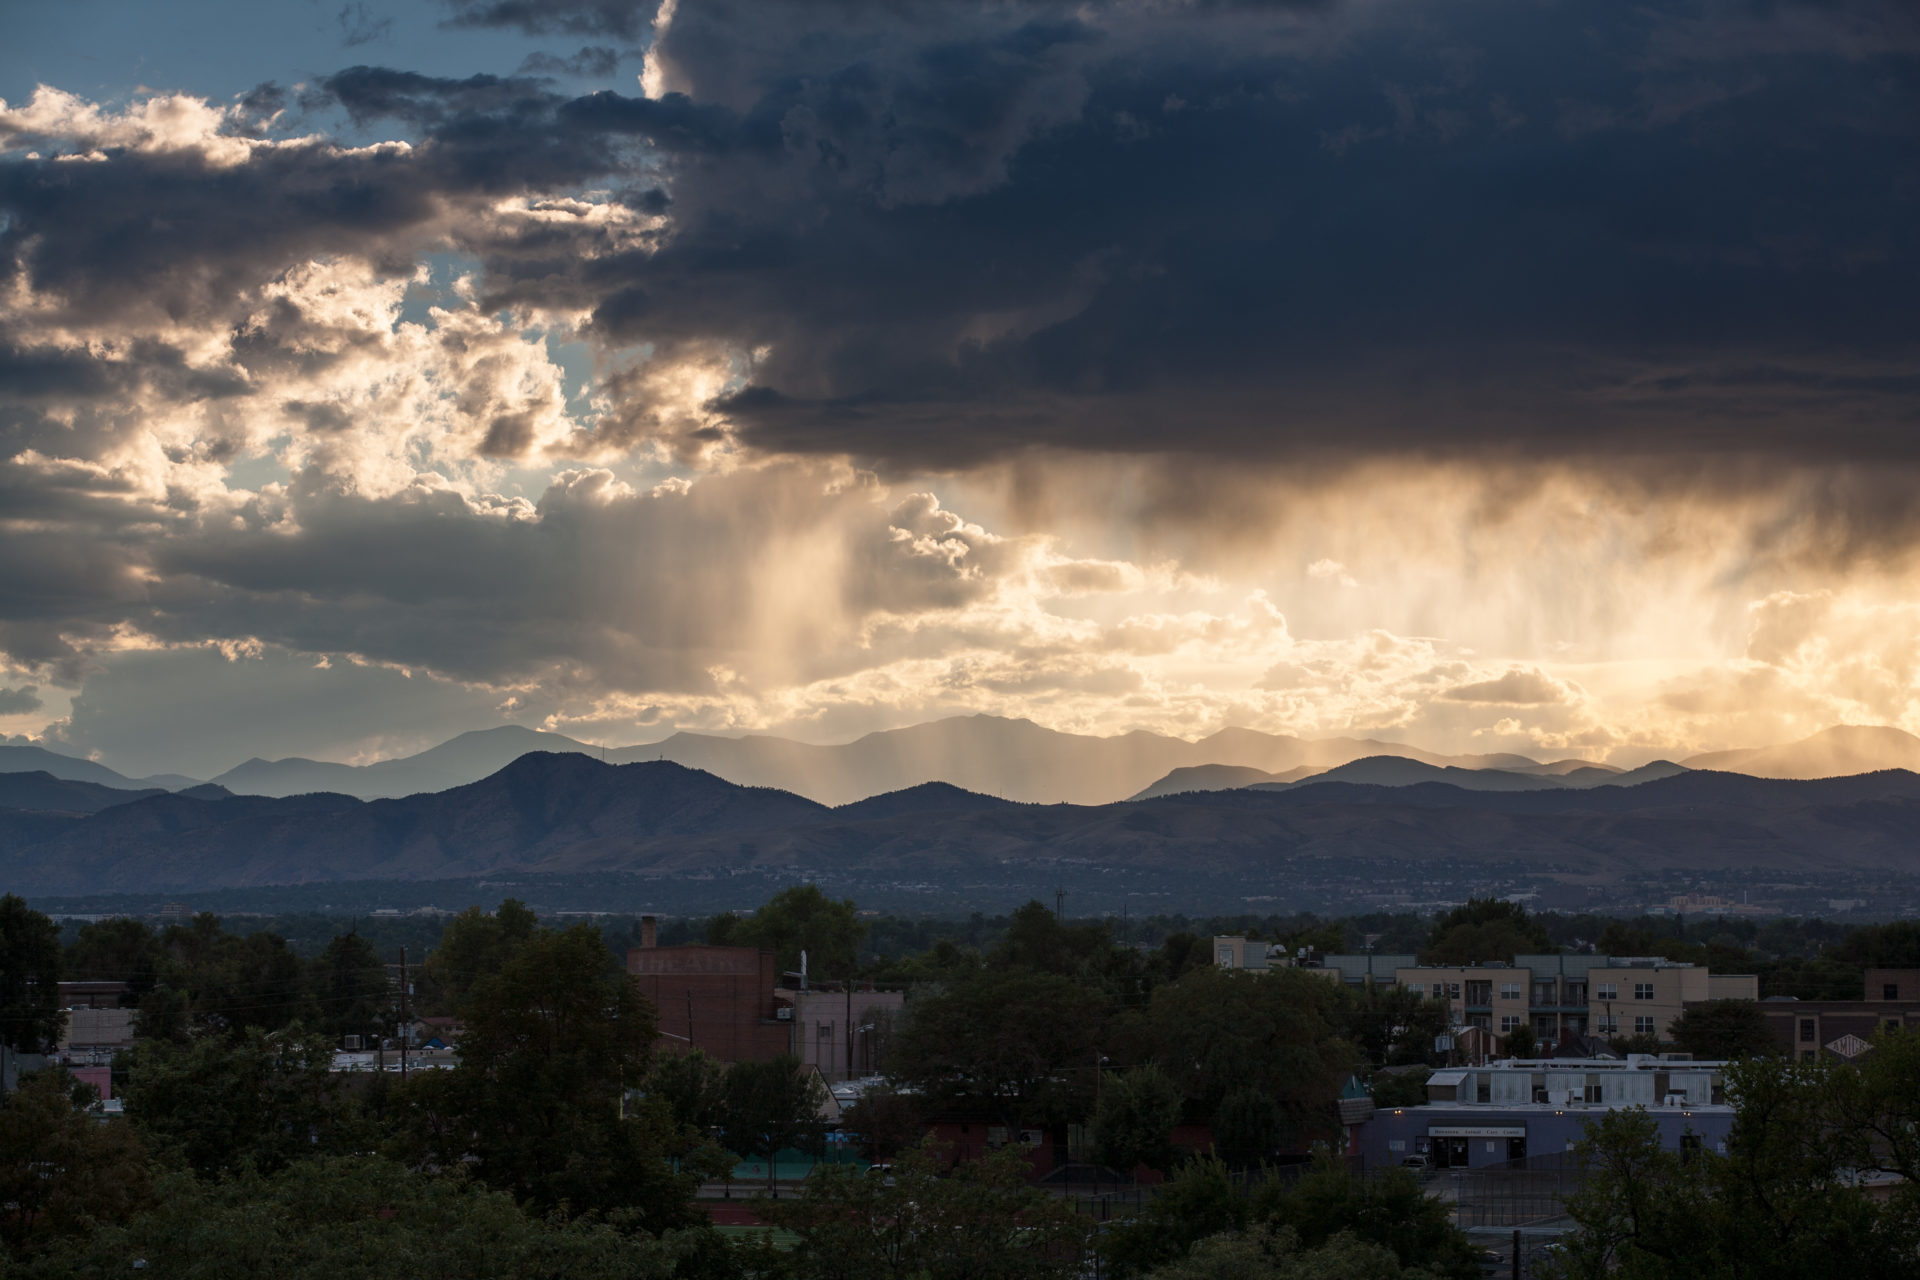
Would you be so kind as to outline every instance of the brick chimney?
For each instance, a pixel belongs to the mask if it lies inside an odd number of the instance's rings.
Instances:
[[[657,917],[653,915],[642,915],[641,921],[640,948],[645,949],[651,949],[657,947]]]

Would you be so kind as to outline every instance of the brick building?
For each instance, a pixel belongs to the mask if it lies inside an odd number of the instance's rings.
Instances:
[[[694,946],[658,947],[653,917],[642,921],[642,945],[627,952],[627,971],[657,1010],[661,1049],[678,1053],[694,1047],[723,1061],[765,1061],[792,1050],[791,1008],[776,996],[777,976],[774,952],[748,947]]]
[[[1772,997],[1760,1002],[1781,1051],[1796,1058],[1813,1058],[1824,1054],[1849,1059],[1859,1056],[1879,1029],[1920,1029],[1920,970],[1868,969],[1864,976],[1864,999],[1856,1001],[1799,1000],[1789,997]]]

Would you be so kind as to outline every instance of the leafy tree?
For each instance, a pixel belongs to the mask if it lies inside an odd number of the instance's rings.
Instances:
[[[224,1280],[236,1276],[271,1276],[279,1280],[377,1280],[391,1276],[514,1277],[518,1280],[668,1280],[698,1255],[709,1231],[674,1233],[657,1240],[625,1230],[626,1220],[551,1222],[526,1214],[506,1195],[455,1175],[435,1176],[375,1157],[333,1157],[291,1166],[268,1178],[253,1171],[215,1183],[176,1173],[159,1178],[152,1207],[121,1225],[105,1226],[21,1270],[29,1280],[89,1280],[127,1275],[136,1258],[148,1274],[186,1280]]]
[[[1293,1132],[1293,1127],[1277,1102],[1262,1089],[1249,1087],[1229,1093],[1219,1107],[1213,1127],[1215,1146],[1219,1156],[1231,1169],[1244,1170],[1271,1159]]]
[[[1155,965],[1162,979],[1169,982],[1176,981],[1191,969],[1211,963],[1207,942],[1191,932],[1182,931],[1171,933],[1163,940],[1159,951],[1155,957]]]
[[[136,1002],[159,982],[166,957],[159,935],[143,921],[123,917],[83,924],[64,958],[64,972],[77,980],[124,981]]]
[[[888,1178],[873,1177],[846,1166],[824,1166],[809,1177],[798,1199],[754,1202],[760,1216],[798,1236],[786,1256],[761,1258],[762,1270],[797,1280],[1064,1280],[1081,1275],[1088,1238],[1088,1222],[1063,1202],[1028,1185],[1026,1163],[1017,1150],[1005,1149],[978,1161],[963,1162],[943,1176],[936,1150],[921,1146],[904,1153]]]
[[[989,958],[998,967],[1068,975],[1093,975],[1109,970],[1115,955],[1111,933],[1105,922],[1063,923],[1047,905],[1032,900],[1011,915],[1005,937]]]
[[[1725,1153],[1664,1151],[1654,1122],[1639,1110],[1613,1112],[1590,1126],[1581,1148],[1585,1168],[1580,1190],[1566,1204],[1578,1228],[1567,1240],[1558,1275],[1646,1280],[1701,1276],[1783,1280],[1790,1278],[1907,1276],[1920,1243],[1920,1212],[1909,1186],[1878,1200],[1860,1184],[1859,1170],[1877,1167],[1879,1138],[1852,1105],[1867,1086],[1866,1073],[1830,1060],[1793,1061],[1769,1057],[1748,1059],[1729,1068],[1728,1090],[1737,1110]],[[1897,1067],[1890,1083],[1902,1096],[1888,1117],[1895,1132],[1904,1131],[1920,1108]]]
[[[638,1206],[652,1230],[685,1223],[689,1181],[671,1173],[664,1158],[673,1135],[662,1130],[659,1111],[623,1116],[625,1091],[646,1079],[655,1035],[654,1012],[590,926],[578,925],[562,930],[540,930],[518,945],[501,970],[476,982],[460,1012],[466,1025],[453,1071],[419,1073],[404,1099],[434,1158],[444,1167],[470,1158],[475,1175],[541,1211],[565,1206],[575,1213]]]
[[[440,940],[423,965],[426,1004],[448,1014],[456,1011],[478,983],[502,971],[517,951],[539,931],[535,913],[513,898],[504,900],[492,915],[471,906],[449,921]]]
[[[352,1034],[376,1039],[394,1020],[394,995],[388,982],[385,966],[372,947],[355,932],[334,937],[309,968],[308,981],[317,1011],[319,1029],[335,1038]]]
[[[722,1140],[727,1149],[767,1161],[769,1190],[775,1187],[774,1159],[778,1151],[787,1148],[816,1153],[824,1137],[825,1125],[819,1114],[825,1097],[812,1071],[804,1071],[798,1057],[783,1054],[765,1062],[737,1062],[727,1069],[723,1085]]]
[[[237,1040],[209,1036],[185,1044],[143,1040],[132,1053],[125,1097],[126,1116],[151,1149],[205,1177],[226,1173],[246,1165],[270,1173],[300,1159],[364,1148],[367,1138],[345,1089],[345,1077],[331,1071],[332,1043],[295,1027],[273,1034],[254,1028]]]
[[[61,960],[58,930],[47,916],[30,908],[18,895],[0,895],[0,1046],[23,1052],[40,1052],[60,1037],[67,1017],[60,1007],[58,988]]]
[[[648,1096],[662,1099],[676,1123],[703,1134],[717,1128],[723,1121],[725,1066],[697,1047],[686,1053],[661,1055],[653,1063],[642,1086]]]
[[[1427,1082],[1432,1070],[1423,1067],[1376,1073],[1369,1090],[1376,1106],[1382,1108],[1407,1107],[1424,1105],[1428,1100]]]
[[[0,1206],[0,1240],[16,1260],[45,1248],[61,1238],[79,1235],[97,1223],[122,1221],[148,1202],[149,1179],[145,1154],[135,1134],[124,1124],[102,1124],[86,1110],[97,1099],[89,1087],[78,1088],[63,1069],[30,1073],[13,1093],[0,1099]]]
[[[775,952],[779,970],[798,972],[802,951],[807,952],[809,973],[817,977],[850,977],[857,967],[859,944],[866,930],[851,899],[832,901],[815,884],[802,884],[779,892],[754,914],[730,927],[730,945],[756,946]]]
[[[1413,1173],[1395,1167],[1361,1178],[1321,1149],[1310,1169],[1290,1184],[1269,1183],[1260,1194],[1255,1212],[1260,1219],[1296,1232],[1303,1247],[1316,1250],[1343,1235],[1390,1251],[1401,1267],[1422,1269],[1437,1275],[1469,1280],[1480,1275],[1477,1253],[1467,1235],[1452,1224],[1447,1206],[1426,1193]]]
[[[1208,967],[1191,970],[1178,982],[1154,989],[1147,1011],[1157,1060],[1163,1064],[1184,1096],[1214,1114],[1227,1095],[1243,1088],[1259,1089],[1275,1099],[1288,1114],[1293,1131],[1309,1133],[1331,1127],[1331,1109],[1345,1075],[1356,1063],[1352,1047],[1341,1035],[1345,993],[1334,984],[1296,969],[1256,974]]]
[[[896,1079],[916,1087],[933,1106],[987,1117],[1015,1131],[1030,1122],[1078,1112],[1089,1091],[1074,1079],[1085,1080],[1097,1063],[1102,997],[1098,991],[1065,976],[1014,970],[992,970],[911,1003],[892,1052],[892,1071]]]
[[[281,936],[261,930],[242,937],[225,931],[218,916],[202,912],[185,925],[170,925],[160,939],[165,955],[157,985],[139,1000],[144,1032],[149,1015],[162,1034],[173,1036],[194,1032],[240,1036],[250,1028],[277,1030],[302,1020],[307,1011],[305,977],[300,959]]]
[[[1510,1056],[1516,1058],[1532,1058],[1537,1051],[1537,1041],[1531,1025],[1522,1020],[1504,1035],[1504,1051]]]
[[[1138,1164],[1164,1172],[1172,1166],[1174,1155],[1170,1134],[1180,1117],[1181,1099],[1168,1078],[1157,1067],[1148,1064],[1125,1072],[1105,1088],[1094,1119],[1094,1145],[1097,1158],[1105,1165],[1129,1175]]]
[[[1261,1224],[1246,1232],[1221,1234],[1199,1242],[1187,1257],[1152,1270],[1148,1280],[1417,1280],[1425,1280],[1435,1274],[1425,1269],[1404,1269],[1391,1251],[1343,1232],[1316,1249],[1303,1248],[1293,1230]]]
[[[1544,954],[1554,949],[1546,929],[1519,905],[1498,899],[1473,899],[1436,920],[1420,959],[1425,964],[1463,965],[1491,961],[1511,961],[1516,954]]]
[[[1419,989],[1391,983],[1371,983],[1356,991],[1348,990],[1349,1007],[1345,1017],[1349,1037],[1371,1065],[1382,1066],[1430,1062],[1436,1037],[1446,1033],[1450,1022],[1450,1008],[1444,1001],[1429,999]]]
[[[1197,1242],[1212,1236],[1243,1231],[1250,1221],[1250,1205],[1234,1182],[1224,1161],[1204,1156],[1184,1166],[1134,1218],[1117,1222],[1109,1232],[1104,1252],[1114,1278],[1136,1277],[1185,1257]]]
[[[1727,1060],[1778,1053],[1779,1048],[1768,1020],[1758,1004],[1750,1000],[1727,999],[1710,1001],[1688,1007],[1670,1024],[1669,1035],[1680,1048],[1700,1059]]]
[[[863,1156],[875,1163],[890,1161],[902,1151],[916,1144],[924,1134],[921,1102],[917,1096],[885,1083],[866,1089],[843,1116],[843,1127],[858,1138]]]

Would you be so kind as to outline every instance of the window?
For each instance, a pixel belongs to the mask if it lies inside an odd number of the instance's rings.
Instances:
[[[1601,1034],[1612,1034],[1617,1033],[1619,1025],[1618,1015],[1601,1014],[1596,1018],[1596,1033]]]
[[[1499,993],[1502,1000],[1516,1000],[1521,998],[1522,990],[1521,983],[1501,983]]]
[[[1500,1019],[1501,1023],[1500,1029],[1503,1034],[1511,1031],[1524,1020],[1516,1015],[1503,1014]]]
[[[1483,1006],[1491,1003],[1493,985],[1490,981],[1481,980],[1466,982],[1466,1000],[1469,1005]]]
[[[1636,983],[1633,988],[1635,1000],[1653,1000],[1655,996],[1654,983],[1647,983]]]
[[[1651,1016],[1636,1016],[1634,1020],[1635,1035],[1655,1035],[1655,1018]]]
[[[1586,983],[1570,981],[1566,983],[1565,1005],[1585,1005],[1588,1000]]]
[[[832,1039],[834,1032],[834,1025],[830,1022],[822,1022],[818,1024],[817,1033],[818,1038],[823,1040]]]
[[[1810,1018],[1802,1018],[1800,1022],[1799,1040],[1804,1043],[1811,1043],[1816,1041],[1816,1025],[1814,1020]]]
[[[1234,956],[1232,947],[1228,945],[1219,947],[1217,951],[1217,961],[1220,966],[1230,968],[1234,967]]]
[[[1603,983],[1595,985],[1594,992],[1594,999],[1603,1001],[1618,999],[1617,984]]]
[[[1461,991],[1460,984],[1456,982],[1447,983],[1447,998],[1451,1000],[1456,1000],[1460,999]]]
[[[1589,1083],[1584,1086],[1583,1095],[1584,1102],[1591,1104],[1598,1104],[1604,1101],[1603,1085],[1598,1083]]]
[[[1898,990],[1898,985],[1895,983],[1887,983],[1883,985],[1883,1000],[1894,1001],[1899,999]]]
[[[1434,999],[1443,999],[1446,995],[1446,984],[1439,982],[1435,982],[1431,984],[1431,997]]]

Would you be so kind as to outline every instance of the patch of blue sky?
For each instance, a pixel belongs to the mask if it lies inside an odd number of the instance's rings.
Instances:
[[[185,92],[223,102],[269,79],[287,88],[359,64],[385,65],[437,76],[463,78],[479,73],[513,75],[537,52],[564,60],[580,51],[581,37],[532,38],[514,31],[447,26],[448,8],[431,0],[373,3],[312,0],[272,3],[250,0],[63,0],[56,2],[12,1],[4,4],[5,39],[0,39],[0,98],[21,103],[42,83],[95,100],[120,100],[144,89]],[[565,88],[584,92],[606,87],[637,93],[637,62],[625,57],[608,76],[583,75],[554,70],[542,71]]]

